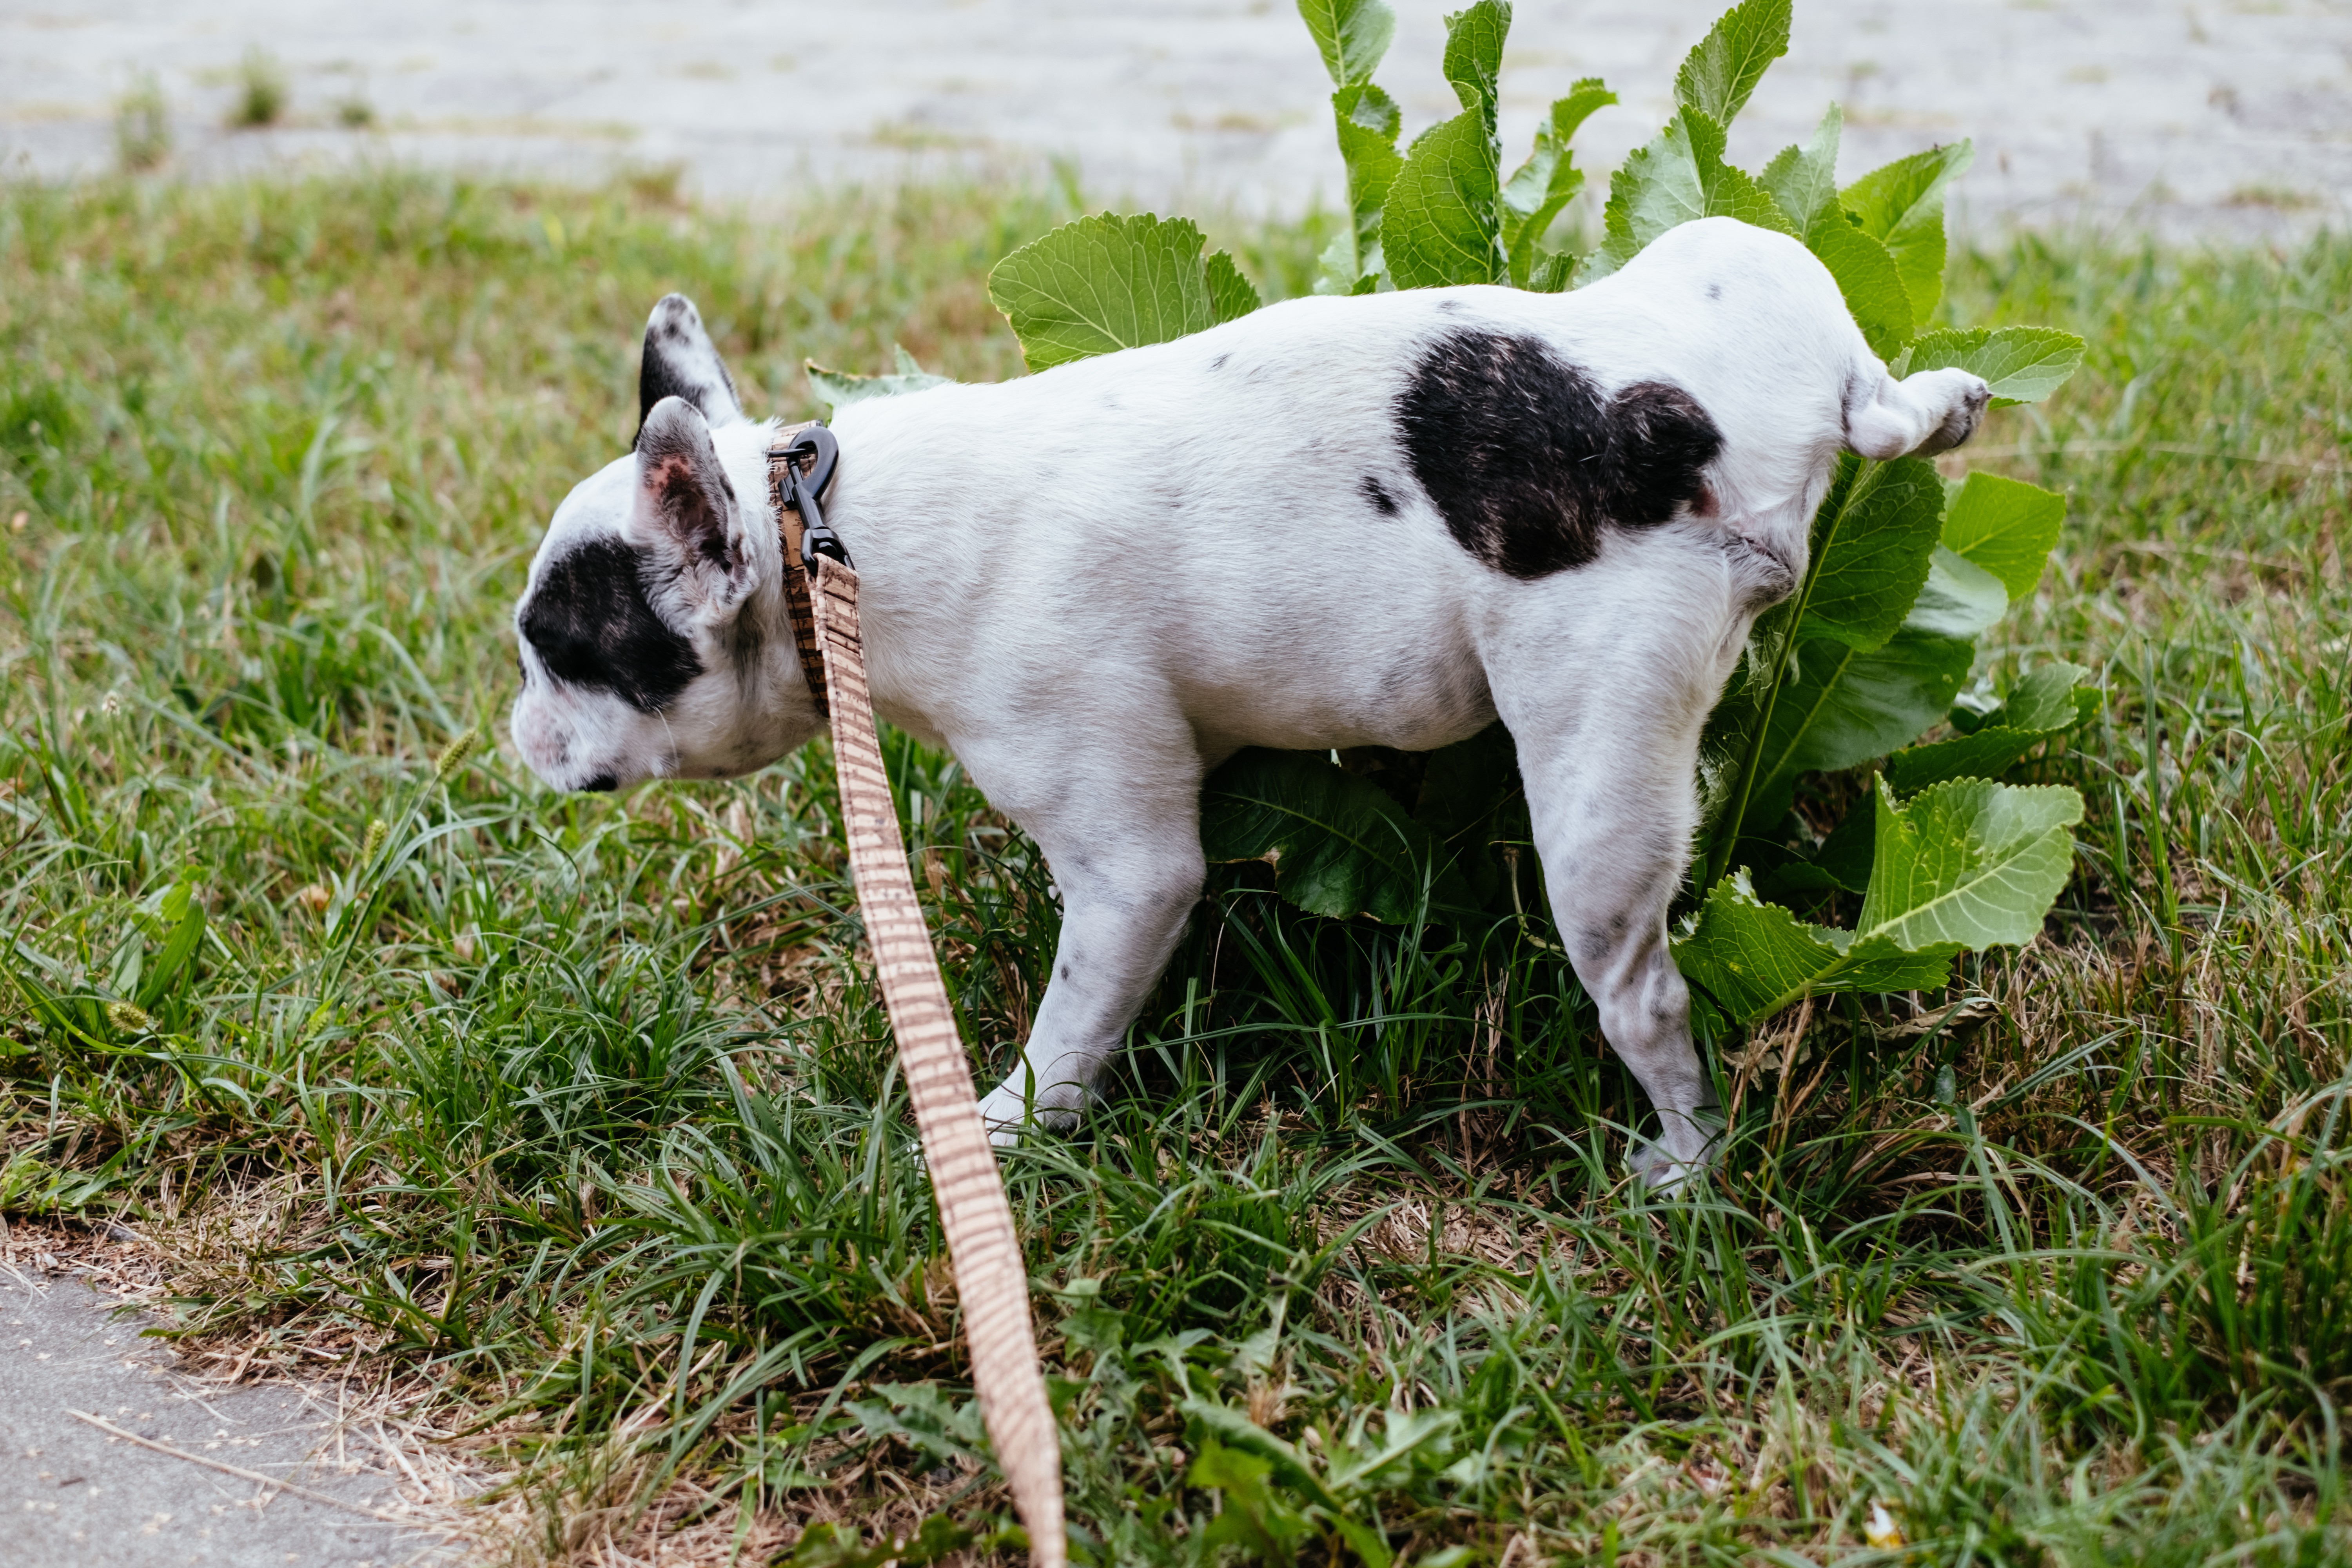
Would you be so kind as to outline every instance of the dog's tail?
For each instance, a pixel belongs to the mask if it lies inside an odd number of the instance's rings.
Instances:
[[[1927,370],[1897,381],[1875,356],[1863,350],[1849,374],[1843,404],[1846,447],[1864,457],[1883,461],[1908,454],[1931,455],[1962,445],[1975,433],[1990,403],[1989,386],[1980,377],[1958,369]]]

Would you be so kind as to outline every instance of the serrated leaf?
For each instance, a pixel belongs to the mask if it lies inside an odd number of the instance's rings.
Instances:
[[[1464,110],[1480,114],[1488,137],[1494,135],[1497,108],[1500,66],[1511,19],[1511,7],[1498,0],[1479,0],[1464,11],[1446,16],[1447,41],[1443,58],[1444,71]]]
[[[1255,287],[1239,270],[1230,253],[1220,250],[1208,255],[1205,265],[1205,279],[1213,324],[1220,324],[1235,320],[1259,309],[1262,301]]]
[[[1743,1023],[1754,1023],[1811,993],[1924,989],[1942,984],[1959,952],[2032,941],[2072,868],[2072,826],[2082,818],[2082,800],[2073,790],[2055,786],[2019,787],[1972,779],[1937,784],[1900,806],[1883,779],[1874,790],[1874,851],[1868,888],[1855,929],[1851,932],[1804,924],[1786,910],[1758,900],[1744,874],[1727,877],[1711,889],[1696,920],[1671,944],[1679,967]]]
[[[1202,235],[1190,220],[1104,214],[1066,224],[1007,256],[989,275],[989,296],[1011,324],[1031,368],[1040,370],[1093,355],[1175,339],[1229,320],[1255,297],[1225,256],[1214,284]]]
[[[951,378],[924,372],[903,347],[893,344],[898,370],[890,374],[867,375],[835,371],[819,365],[812,360],[804,361],[804,371],[814,394],[828,406],[828,417],[837,416],[842,408],[868,398],[906,395],[937,385],[954,384]]]
[[[1873,353],[1891,360],[1913,333],[1915,307],[1894,257],[1882,242],[1834,213],[1825,220],[1815,222],[1804,237],[1808,247],[1832,275],[1849,310]]]
[[[1832,102],[1810,142],[1804,146],[1790,145],[1776,156],[1766,168],[1759,181],[1794,226],[1798,234],[1810,241],[1813,227],[1826,219],[1844,220],[1838,203],[1835,171],[1843,122],[1841,107]]]
[[[1544,124],[1538,127],[1530,156],[1502,187],[1501,237],[1512,281],[1523,288],[1536,287],[1536,274],[1551,259],[1541,245],[1554,219],[1583,186],[1584,174],[1574,167],[1570,143],[1574,132],[1594,110],[1619,101],[1598,77],[1577,81],[1570,95],[1554,102]]]
[[[1961,778],[1997,779],[2043,739],[2043,735],[1997,727],[1992,727],[1921,746],[1907,747],[1888,755],[1886,772],[1891,787],[1899,795],[1908,796],[1937,783]]]
[[[1956,490],[1948,508],[1942,538],[1945,546],[2000,579],[2011,600],[2024,599],[2035,589],[2065,518],[2065,496],[2029,483],[1979,471],[1970,473]]]
[[[1477,110],[1467,110],[1424,132],[1411,146],[1390,187],[1381,224],[1381,258],[1389,274],[1400,289],[1494,282],[1507,275],[1497,232],[1498,173],[1494,138]]]
[[[1685,978],[1700,985],[1740,1023],[1768,1016],[1799,996],[1842,956],[1837,947],[1824,937],[1821,929],[1800,921],[1786,908],[1763,902],[1755,892],[1746,870],[1727,877],[1711,889],[1691,930],[1673,942],[1672,953]]]
[[[1973,638],[1999,620],[2008,608],[2010,599],[2000,579],[1938,543],[1934,550],[1927,582],[1920,589],[1903,624],[1911,629],[1950,637]]]
[[[1743,0],[1718,18],[1706,36],[1687,56],[1675,79],[1675,97],[1679,105],[1706,114],[1719,124],[1728,125],[1742,109],[1769,66],[1788,51],[1791,16],[1791,0]]]
[[[1867,174],[1841,194],[1841,204],[1857,217],[1864,231],[1884,243],[1894,258],[1915,310],[1915,326],[1924,326],[1940,300],[1948,248],[1943,218],[1946,186],[1973,162],[1972,143],[1965,142],[1909,155]]]
[[[1997,779],[2037,745],[2068,732],[2095,712],[2100,693],[2077,689],[2092,672],[2074,664],[2055,662],[2036,668],[2016,682],[2006,700],[1975,731],[1927,745],[1909,747],[1890,755],[1886,770],[1889,782],[1898,795],[1909,795],[1937,783],[1961,778]]]
[[[1794,235],[1793,226],[1767,192],[1752,177],[1723,162],[1727,138],[1721,124],[1700,110],[1685,108],[1649,143],[1630,155],[1613,176],[1605,214],[1607,238],[1580,276],[1590,279],[1617,269],[1658,237],[1683,223],[1707,216],[1728,216],[1780,233]]]
[[[1397,104],[1377,86],[1367,83],[1344,87],[1332,96],[1336,134],[1346,171],[1352,223],[1350,231],[1336,237],[1325,259],[1325,291],[1344,293],[1352,289],[1360,278],[1380,271],[1380,237],[1383,209],[1402,159],[1394,145],[1402,118]]]
[[[1833,992],[1885,993],[1897,991],[1938,989],[1948,981],[1951,961],[1966,949],[1956,942],[1931,942],[1916,949],[1906,948],[1895,938],[1883,934],[1852,937],[1845,942],[1839,962],[1817,982],[1814,989]]]
[[[1929,572],[1940,531],[1945,496],[1942,482],[1931,462],[1911,457],[1867,466],[1849,455],[1842,458],[1813,546],[1818,563],[1797,635],[1801,638],[1832,638],[1865,652],[1883,645],[1901,626]]]
[[[1985,379],[1991,389],[1994,407],[2042,400],[2065,384],[2081,365],[2086,349],[2082,338],[2053,328],[2020,326],[1996,329],[1943,329],[1923,333],[1913,342],[1899,369],[1902,375],[1942,368],[1962,368]]]
[[[1369,81],[1393,40],[1395,15],[1384,0],[1299,0],[1297,10],[1314,39],[1334,85],[1342,88]]]
[[[2030,671],[2011,688],[1998,721],[2008,727],[2047,734],[2074,725],[2082,717],[2075,692],[2093,673],[2084,667],[2056,660]]]
[[[1910,950],[1948,942],[1970,949],[2029,942],[2072,871],[2072,826],[2081,821],[2081,795],[2067,786],[2010,786],[1975,778],[1934,784],[1900,808],[1883,778],[1876,790],[1877,826],[1872,878],[1856,928]]]
[[[1434,909],[1469,910],[1475,903],[1472,891],[1433,834],[1376,784],[1345,772],[1320,754],[1249,748],[1223,764],[1203,786],[1201,833],[1205,856],[1213,862],[1275,858],[1277,893],[1306,910],[1339,919],[1365,914],[1388,923],[1411,923]]]

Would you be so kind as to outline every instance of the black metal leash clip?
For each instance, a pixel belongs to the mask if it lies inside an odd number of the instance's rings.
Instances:
[[[798,512],[803,521],[803,567],[814,574],[815,557],[821,554],[854,570],[854,562],[836,533],[824,522],[819,500],[831,484],[838,461],[838,443],[827,426],[816,424],[798,433],[785,449],[785,481],[780,502]],[[811,470],[803,474],[799,462],[803,456],[814,456]]]

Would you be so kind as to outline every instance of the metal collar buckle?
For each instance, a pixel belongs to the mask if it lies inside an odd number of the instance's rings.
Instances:
[[[830,429],[820,424],[803,427],[784,447],[771,449],[771,459],[782,458],[776,486],[778,504],[797,512],[803,521],[802,552],[803,569],[813,573],[816,557],[820,554],[854,569],[854,563],[844,544],[824,519],[819,501],[831,484],[838,463],[838,443]],[[805,474],[800,463],[804,457],[814,460]]]

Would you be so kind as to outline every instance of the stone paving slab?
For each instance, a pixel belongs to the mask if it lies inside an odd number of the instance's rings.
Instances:
[[[456,1561],[436,1537],[203,1468],[110,1436],[67,1414],[71,1409],[95,1414],[136,1435],[365,1505],[390,1506],[397,1498],[386,1456],[352,1431],[338,1436],[336,1391],[270,1384],[227,1387],[179,1375],[168,1351],[139,1335],[145,1321],[112,1317],[113,1301],[76,1279],[40,1279],[0,1271],[0,1564],[4,1568],[373,1568]]]
[[[53,178],[110,165],[112,101],[147,72],[174,106],[179,167],[200,177],[265,166],[386,159],[584,178],[676,164],[701,195],[767,203],[818,184],[897,180],[961,168],[1034,175],[1066,159],[1092,197],[1125,205],[1293,213],[1339,188],[1320,68],[1291,5],[1282,0],[1168,0],[1148,6],[1088,0],[761,0],[688,7],[592,0],[409,0],[393,6],[338,0],[0,0],[0,164]],[[1733,156],[1751,166],[1808,132],[1832,97],[1848,108],[1845,177],[1920,146],[1972,136],[1979,159],[1953,202],[1963,226],[2090,224],[2168,236],[2262,240],[2344,223],[2352,196],[2352,0],[1798,0],[1794,42],[1734,132]],[[1675,65],[1719,9],[1719,0],[1520,0],[1505,71],[1507,156],[1517,156],[1545,104],[1580,75],[1603,74],[1628,101],[1596,116],[1580,140],[1588,166],[1608,168],[1664,118]],[[1398,0],[1399,40],[1379,79],[1404,103],[1409,133],[1454,109],[1436,67],[1447,0]],[[293,79],[292,123],[266,132],[223,130],[236,62],[257,45],[281,58]],[[341,129],[336,108],[354,100],[373,106],[375,129]]]

